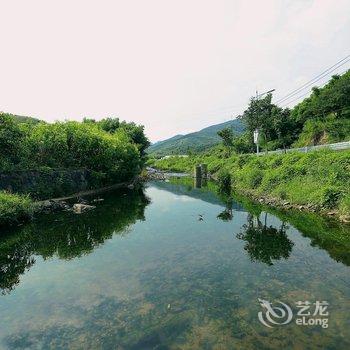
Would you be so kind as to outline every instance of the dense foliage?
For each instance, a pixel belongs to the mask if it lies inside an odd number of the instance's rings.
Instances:
[[[53,195],[62,195],[71,193],[72,180],[67,174],[74,173],[75,169],[82,169],[90,175],[82,180],[87,182],[87,188],[93,188],[130,180],[141,171],[145,158],[144,152],[149,143],[142,126],[131,123],[127,123],[116,118],[108,118],[97,122],[93,120],[86,120],[82,123],[76,122],[58,122],[51,124],[39,121],[33,118],[20,117],[0,112],[0,171],[10,172],[20,177],[16,186],[16,191],[28,193],[34,198],[49,198]],[[9,225],[17,223],[32,216],[33,210],[32,202],[28,197],[0,191],[0,225]],[[33,178],[29,181],[33,186],[28,190],[21,187],[21,175],[21,171],[35,171],[42,174],[43,181],[37,184]],[[62,170],[62,176],[52,176]],[[47,179],[57,180],[48,183]],[[11,184],[10,189],[14,190]]]
[[[281,107],[274,103],[270,94],[260,98],[255,97],[250,100],[247,109],[236,119],[223,123],[211,126],[197,132],[184,135],[177,135],[169,139],[155,143],[148,148],[147,152],[153,157],[159,157],[170,155],[190,154],[204,152],[215,146],[221,141],[225,145],[227,156],[234,152],[239,154],[255,152],[256,147],[253,141],[253,133],[255,129],[259,129],[259,144],[262,150],[274,150],[344,141],[350,140],[350,70],[341,76],[336,75],[322,88],[314,87],[310,96],[291,109]]]
[[[83,122],[86,124],[94,124],[100,129],[112,135],[117,133],[123,131],[137,147],[141,154],[143,156],[147,147],[149,147],[150,143],[148,139],[144,133],[144,126],[140,125],[136,125],[136,124],[132,122],[128,123],[124,121],[120,121],[119,118],[105,118],[100,121],[96,121],[93,119],[87,119],[85,118]]]
[[[313,205],[318,208],[331,209],[338,209],[344,215],[350,215],[350,151],[335,152],[331,151],[321,151],[306,153],[290,153],[278,155],[270,155],[258,157],[254,155],[231,155],[228,159],[224,148],[219,147],[205,154],[185,158],[175,157],[154,161],[150,164],[164,170],[181,171],[192,173],[194,164],[206,163],[211,174],[226,173],[231,174],[232,186],[239,192],[243,192],[258,196],[263,195],[269,195],[275,198],[302,205]]]
[[[22,220],[28,219],[32,216],[34,211],[34,207],[30,197],[16,194],[11,194],[4,191],[0,191],[0,226],[16,224]]]
[[[0,170],[15,170],[38,169],[43,167],[56,168],[86,168],[105,176],[112,181],[119,181],[129,179],[140,171],[142,166],[144,150],[149,144],[147,139],[143,132],[143,127],[131,123],[121,122],[117,119],[105,119],[100,122],[86,121],[82,123],[76,122],[57,122],[52,124],[44,123],[19,123],[10,115],[2,113],[0,117]]]
[[[254,129],[259,129],[259,143],[265,150],[283,149],[295,146],[305,146],[350,140],[350,71],[340,76],[336,75],[332,77],[328,84],[322,88],[313,88],[310,96],[297,105],[291,110],[287,108],[283,109],[272,102],[272,95],[268,94],[263,98],[252,98],[247,108],[239,118],[243,121],[247,128],[246,133],[238,137],[232,137],[230,142],[236,153],[249,153],[254,151],[253,136]],[[228,142],[227,138],[223,140],[226,147]]]

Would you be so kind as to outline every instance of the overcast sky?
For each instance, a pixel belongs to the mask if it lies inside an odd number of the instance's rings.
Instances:
[[[34,116],[49,121],[68,119],[80,120],[84,117],[100,118],[114,116],[146,125],[146,134],[154,141],[167,138],[179,133],[185,133],[228,120],[241,113],[256,89],[261,92],[276,88],[276,99],[295,89],[350,53],[350,0],[263,1],[231,0],[95,0],[59,0],[55,1],[41,0],[0,0],[0,110],[17,114]],[[350,67],[349,63],[338,70],[341,72]]]

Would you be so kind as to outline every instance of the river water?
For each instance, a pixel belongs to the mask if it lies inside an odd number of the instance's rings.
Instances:
[[[327,221],[314,215],[276,212],[240,198],[217,194],[215,184],[194,184],[192,179],[181,178],[163,182],[150,182],[143,191],[123,190],[103,195],[104,201],[98,202],[95,210],[79,215],[68,212],[40,217],[35,221],[12,232],[2,233],[0,244],[0,348],[7,349],[302,349],[350,349],[350,228]]]

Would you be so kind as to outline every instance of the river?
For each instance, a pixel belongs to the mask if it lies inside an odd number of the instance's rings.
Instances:
[[[257,349],[350,349],[350,228],[309,214],[276,212],[241,198],[217,194],[214,183],[193,184],[193,179],[182,178],[148,183],[143,191],[120,190],[103,195],[104,201],[97,202],[95,210],[79,215],[69,212],[45,215],[15,230],[0,236],[0,347],[4,349]]]

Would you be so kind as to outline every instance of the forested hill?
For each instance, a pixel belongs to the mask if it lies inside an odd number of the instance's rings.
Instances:
[[[220,142],[220,138],[217,134],[217,132],[225,128],[231,128],[236,135],[240,135],[244,130],[244,125],[240,120],[236,119],[207,127],[199,131],[183,135],[177,135],[171,138],[157,142],[149,147],[147,151],[149,154],[161,156],[173,154],[185,154],[189,152],[197,152],[206,150]]]
[[[44,121],[33,117],[24,116],[11,114],[9,113],[0,112],[2,116],[3,115],[6,115],[11,118],[17,123],[23,123],[32,124],[45,123]]]

